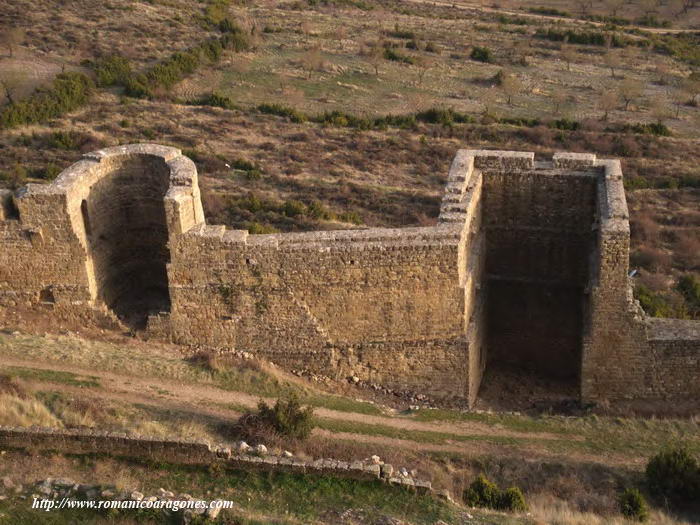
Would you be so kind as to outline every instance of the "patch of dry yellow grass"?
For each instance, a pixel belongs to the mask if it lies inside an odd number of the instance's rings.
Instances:
[[[59,419],[51,413],[45,405],[36,399],[27,399],[11,394],[0,394],[0,425],[13,426],[30,426],[34,425],[58,428],[64,426]]]
[[[582,512],[575,509],[566,501],[557,498],[542,495],[531,499],[529,503],[531,514],[537,524],[558,525],[629,525],[633,522],[620,515],[616,516],[605,516],[588,512]],[[690,522],[676,518],[658,510],[652,510],[648,522],[657,525],[690,525]]]

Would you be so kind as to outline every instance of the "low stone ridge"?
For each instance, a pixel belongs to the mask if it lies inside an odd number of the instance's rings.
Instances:
[[[0,448],[41,450],[72,454],[104,454],[112,456],[152,460],[180,464],[208,465],[219,463],[228,468],[284,471],[307,474],[319,474],[363,480],[380,480],[388,484],[414,488],[420,492],[429,493],[433,491],[431,481],[416,479],[416,472],[403,468],[396,471],[377,456],[350,462],[328,458],[310,459],[306,460],[294,457],[292,453],[284,451],[279,455],[271,454],[266,446],[260,443],[253,447],[242,441],[229,445],[212,446],[203,442],[176,440],[168,440],[103,431],[89,431],[35,427],[25,428],[0,426]]]
[[[127,327],[148,337],[182,344],[247,352],[288,369],[340,379],[348,377],[395,392],[412,392],[473,406],[488,362],[529,368],[544,376],[576,384],[582,402],[629,400],[700,400],[700,339],[697,328],[672,322],[649,322],[632,299],[628,277],[630,240],[629,217],[620,162],[580,153],[556,153],[551,161],[535,160],[535,153],[459,149],[451,166],[436,226],[253,235],[205,222],[194,163],[177,149],[153,144],[116,146],[88,154],[48,185],[30,184],[14,193],[0,192],[0,306],[8,317],[25,310],[41,312],[48,322]]]

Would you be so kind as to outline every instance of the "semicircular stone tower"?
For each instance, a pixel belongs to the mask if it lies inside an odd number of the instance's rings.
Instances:
[[[628,276],[629,234],[628,214],[619,162],[583,154],[557,153],[551,161],[535,161],[533,153],[459,149],[451,167],[438,221],[434,226],[253,235],[205,223],[194,163],[172,147],[137,143],[89,153],[47,185],[30,184],[15,192],[0,189],[0,312],[6,318],[39,312],[47,322],[127,326],[145,335],[180,343],[250,351],[290,369],[309,371],[338,378],[351,376],[389,388],[475,402],[485,368],[491,364],[515,365],[577,384],[582,400],[627,399],[696,400],[700,397],[700,328],[699,322],[647,318],[633,299]]]

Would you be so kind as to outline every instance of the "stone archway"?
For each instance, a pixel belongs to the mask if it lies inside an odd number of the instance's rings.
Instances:
[[[162,157],[150,155],[123,155],[110,158],[104,164],[101,178],[91,185],[80,205],[80,210],[96,296],[115,312],[120,319],[132,328],[141,329],[145,327],[149,315],[170,309],[167,270],[170,254],[167,246],[168,230],[164,200],[170,184],[170,169]]]

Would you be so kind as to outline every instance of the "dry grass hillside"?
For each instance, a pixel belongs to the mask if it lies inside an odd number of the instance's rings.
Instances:
[[[132,141],[157,141],[179,146],[195,159],[202,175],[208,220],[261,232],[431,223],[436,217],[440,192],[452,153],[461,146],[534,150],[545,159],[555,150],[587,151],[623,160],[634,229],[633,267],[638,268],[648,310],[683,317],[698,315],[677,288],[681,276],[698,276],[700,235],[696,219],[700,181],[694,159],[700,122],[699,91],[700,39],[691,29],[697,25],[700,7],[691,2],[574,2],[436,3],[384,1],[254,2],[155,0],[140,2],[48,2],[38,8],[29,0],[10,1],[0,20],[5,45],[0,59],[3,96],[21,100],[37,86],[46,86],[59,70],[90,72],[114,56],[123,57],[134,73],[149,71],[173,55],[220,34],[219,21],[228,16],[245,32],[249,46],[224,51],[220,59],[203,63],[151,92],[150,100],[127,97],[118,82],[98,88],[89,105],[43,125],[18,127],[1,133],[0,173],[9,185],[32,179],[49,180],[83,152],[97,147]],[[260,104],[271,105],[282,117],[260,115]],[[410,115],[419,118],[376,121],[388,115]]]
[[[502,0],[485,2],[398,0],[5,0],[0,8],[0,188],[48,182],[87,151],[122,143],[153,142],[180,147],[197,165],[207,221],[257,233],[434,224],[450,163],[460,147],[531,151],[544,161],[557,151],[589,152],[622,160],[632,231],[631,267],[637,270],[636,293],[647,313],[663,317],[700,318],[700,2],[692,0]],[[56,472],[92,483],[116,482],[152,492],[161,486],[235,498],[241,509],[229,523],[466,524],[624,524],[617,498],[624,488],[642,487],[647,459],[670,443],[700,453],[697,419],[639,419],[631,413],[580,410],[556,416],[531,405],[532,392],[518,374],[485,386],[479,412],[410,409],[407,400],[366,390],[345,381],[309,382],[257,361],[185,355],[183,349],[104,331],[43,335],[43,320],[17,311],[0,318],[0,424],[85,428],[221,442],[242,437],[233,422],[259,402],[294,393],[316,410],[315,428],[308,441],[288,442],[274,434],[262,436],[272,448],[294,448],[295,455],[349,458],[377,454],[397,465],[414,466],[437,486],[450,489],[461,502],[466,487],[480,471],[503,486],[522,487],[530,506],[529,515],[484,512],[335,481],[245,475],[167,466],[160,469],[122,459],[29,454],[14,450],[1,457],[0,474],[25,485]],[[7,500],[0,485],[0,523],[34,523],[41,518],[25,509],[18,493]],[[699,522],[697,508],[682,512],[652,500],[650,522],[673,525]],[[54,523],[111,522],[112,517],[65,515]],[[79,79],[72,90],[54,93],[62,79]]]

